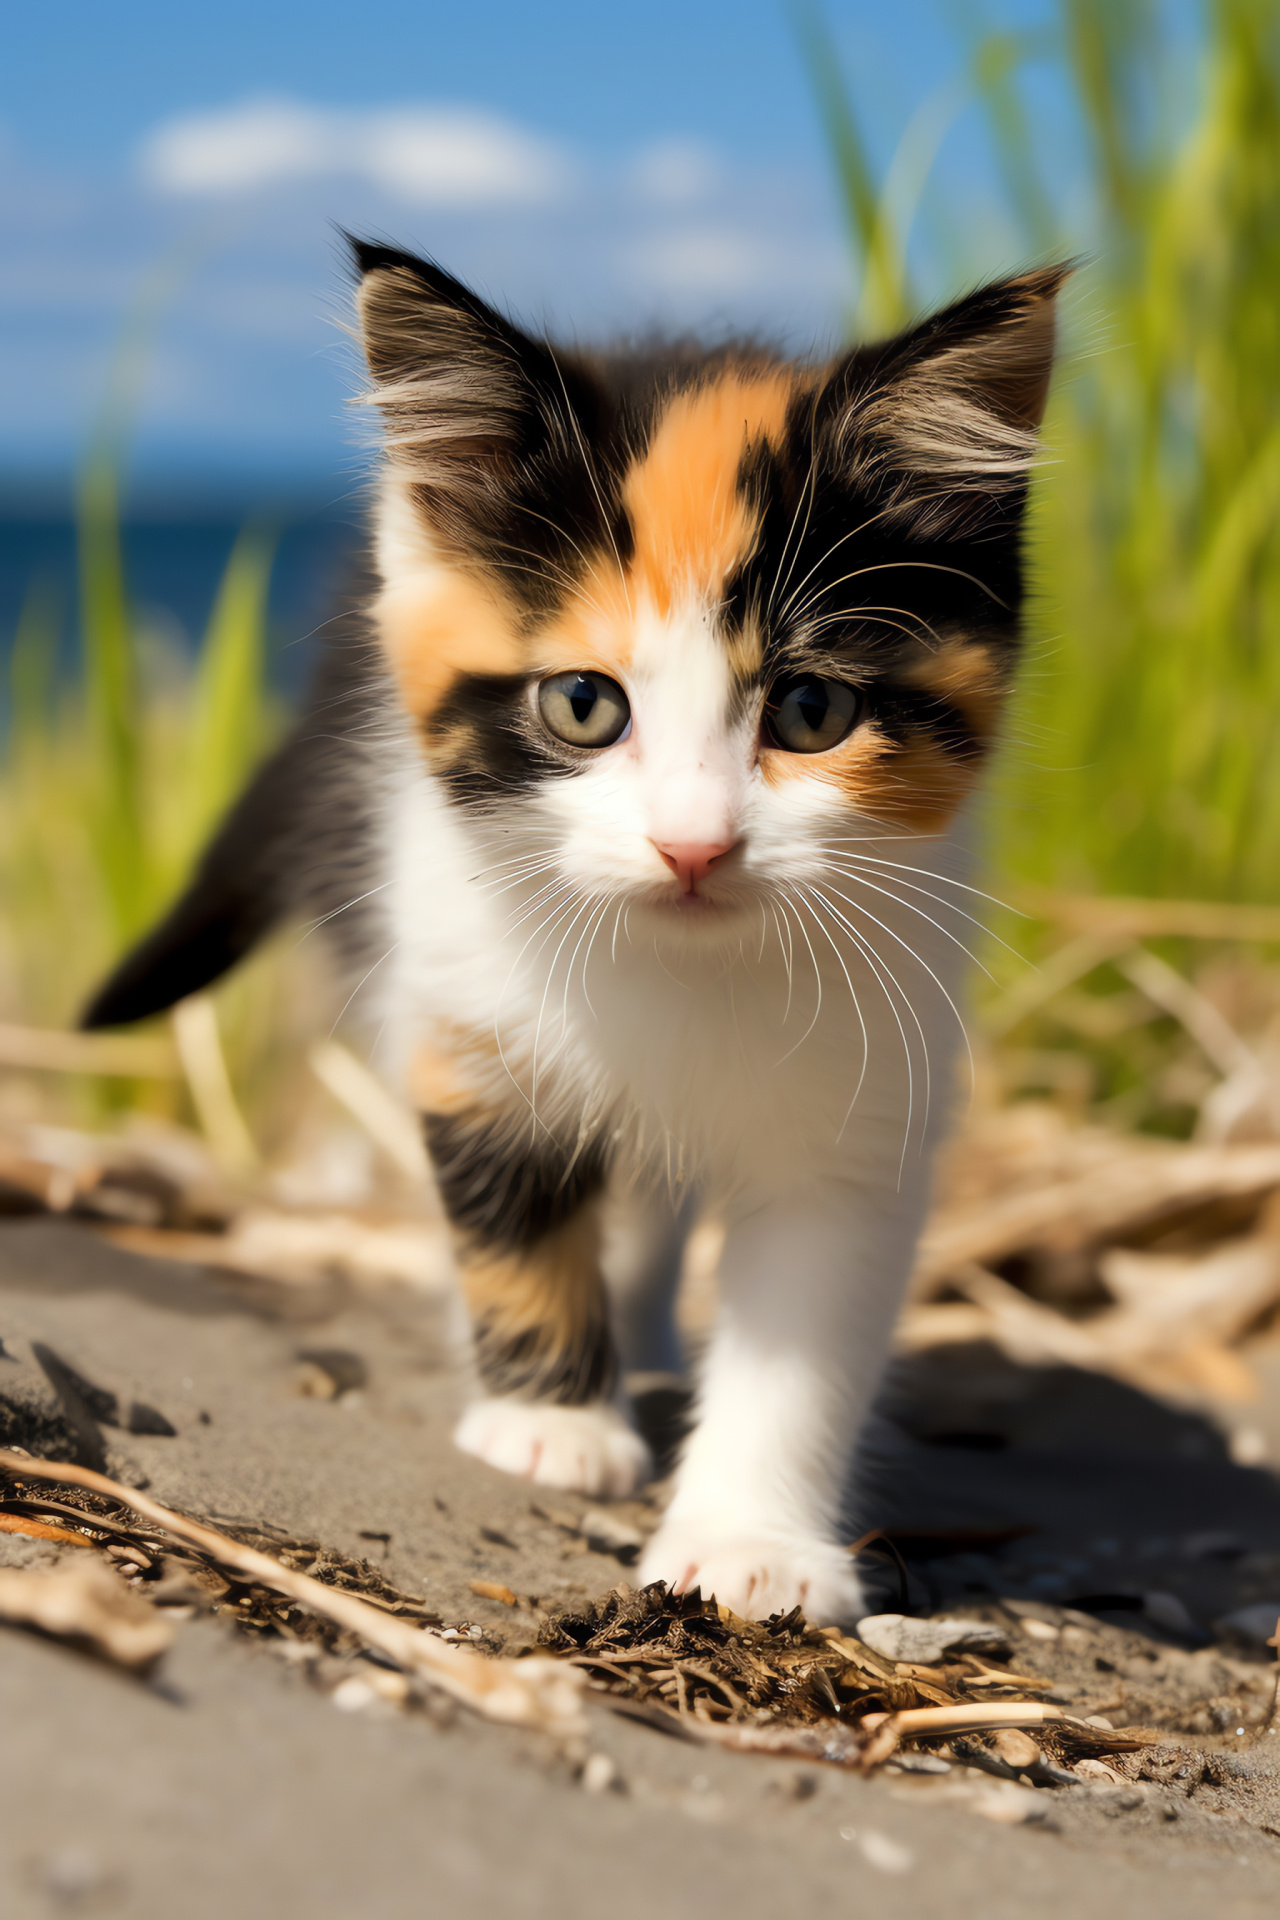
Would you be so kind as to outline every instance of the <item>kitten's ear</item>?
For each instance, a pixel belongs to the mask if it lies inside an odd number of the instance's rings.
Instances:
[[[418,505],[443,531],[465,540],[471,525],[491,512],[507,480],[550,445],[571,439],[591,399],[575,369],[562,370],[546,345],[530,338],[438,266],[411,254],[352,239],[351,244],[359,279],[357,304],[362,342],[373,383],[370,398],[383,413],[386,449],[393,464],[413,486]]]
[[[1056,265],[991,284],[948,307],[909,332],[879,347],[855,350],[836,369],[819,397],[819,435],[852,478],[887,495],[894,518],[918,522],[917,530],[926,538],[979,524],[987,513],[1023,501],[1026,478],[1036,453],[1054,355],[1056,297],[1071,267]]]

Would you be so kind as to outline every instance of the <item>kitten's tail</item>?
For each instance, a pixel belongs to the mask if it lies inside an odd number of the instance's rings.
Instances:
[[[128,1024],[165,1010],[220,978],[281,922],[294,916],[339,916],[335,928],[342,945],[359,949],[362,931],[361,917],[340,912],[369,888],[371,793],[364,753],[354,735],[360,721],[368,719],[374,685],[366,673],[354,684],[349,661],[340,675],[323,674],[318,698],[293,734],[261,768],[205,849],[190,884],[163,920],[124,957],[83,1010],[79,1025],[89,1030]]]
[[[246,955],[286,912],[289,904],[280,854],[291,838],[289,815],[296,811],[299,742],[295,737],[262,768],[203,853],[192,882],[165,918],[126,955],[83,1010],[80,1027],[94,1029],[127,1024],[155,1014],[213,982]]]

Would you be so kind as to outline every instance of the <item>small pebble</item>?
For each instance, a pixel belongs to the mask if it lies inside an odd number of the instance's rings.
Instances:
[[[609,1790],[619,1784],[619,1777],[614,1763],[609,1756],[601,1752],[594,1752],[588,1756],[581,1773],[580,1782],[584,1790],[590,1794],[599,1794]]]
[[[961,1619],[917,1619],[897,1613],[885,1613],[865,1617],[857,1625],[857,1637],[867,1646],[884,1658],[927,1665],[936,1663],[948,1650],[993,1651],[1008,1644],[1003,1632],[985,1622]]]
[[[42,1876],[45,1888],[59,1904],[79,1906],[107,1887],[110,1877],[97,1857],[86,1848],[72,1845],[60,1848],[44,1860]]]
[[[1151,1590],[1143,1595],[1143,1613],[1155,1626],[1184,1638],[1201,1639],[1200,1629],[1180,1597],[1165,1590]]]
[[[1267,1600],[1240,1607],[1216,1620],[1214,1626],[1216,1632],[1233,1634],[1260,1647],[1273,1644],[1280,1618],[1280,1600]]]
[[[915,1865],[915,1856],[907,1847],[876,1829],[860,1829],[846,1827],[840,1829],[840,1837],[857,1845],[867,1862],[881,1872],[897,1874],[909,1871]]]
[[[362,1711],[377,1703],[379,1697],[370,1683],[362,1678],[351,1676],[340,1682],[330,1695],[331,1702],[339,1711],[354,1712]]]
[[[989,1744],[998,1757],[1016,1770],[1023,1771],[1038,1765],[1043,1757],[1040,1748],[1028,1734],[1016,1729],[1006,1728],[995,1731],[989,1738]]]

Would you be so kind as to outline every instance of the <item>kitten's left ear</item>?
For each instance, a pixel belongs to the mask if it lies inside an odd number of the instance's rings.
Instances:
[[[894,518],[914,520],[925,537],[976,525],[992,509],[1020,503],[1037,446],[1054,357],[1056,296],[1072,268],[1056,265],[994,283],[948,307],[909,332],[878,347],[856,349],[835,370],[819,397],[818,436],[853,480],[886,495]]]

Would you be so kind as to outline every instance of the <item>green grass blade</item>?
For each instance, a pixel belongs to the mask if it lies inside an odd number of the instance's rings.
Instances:
[[[82,647],[86,706],[97,763],[99,791],[93,819],[93,835],[118,934],[123,941],[137,931],[144,913],[147,894],[147,862],[140,801],[139,691],[127,600],[118,516],[116,474],[110,459],[100,452],[89,457],[77,488],[77,533]]]
[[[277,535],[262,527],[248,526],[241,532],[227,561],[202,646],[194,687],[185,829],[186,855],[190,857],[236,796],[264,748],[269,723],[266,678],[267,603]]]
[[[913,309],[914,301],[902,247],[892,225],[890,211],[871,165],[863,135],[841,74],[838,54],[820,8],[811,0],[792,0],[790,11],[797,42],[832,155],[853,257],[859,272],[858,325],[873,333],[891,332],[902,325]]]
[[[8,735],[7,744],[10,755],[38,747],[52,724],[63,607],[57,585],[49,579],[36,578],[29,585],[21,608],[10,655]]]

